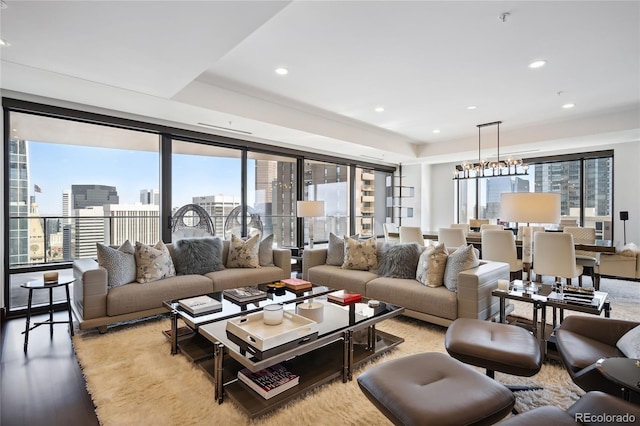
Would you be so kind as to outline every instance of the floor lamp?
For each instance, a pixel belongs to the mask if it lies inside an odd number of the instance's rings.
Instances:
[[[297,201],[297,217],[305,218],[309,218],[309,248],[312,249],[313,247],[313,232],[314,218],[324,216],[324,201]]]
[[[624,243],[622,244],[626,245],[626,221],[627,221],[629,217],[628,215],[628,211],[620,211],[620,220],[624,221],[623,222],[623,224],[624,240],[623,238]]]
[[[530,273],[532,262],[532,242],[533,240],[532,229],[529,225],[530,223],[551,224],[558,224],[560,221],[561,198],[559,193],[532,193],[501,193],[501,199],[500,218],[503,218],[510,222],[524,223],[528,224],[522,229],[522,251],[523,271],[526,272],[526,281],[530,281]]]

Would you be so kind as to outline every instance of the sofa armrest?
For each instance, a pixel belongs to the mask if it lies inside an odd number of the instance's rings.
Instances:
[[[616,346],[617,341],[627,332],[640,324],[639,322],[629,321],[592,316],[568,315],[560,325],[560,329],[569,331],[593,339],[611,346]]]
[[[273,248],[273,261],[274,265],[282,269],[283,271],[284,278],[289,278],[291,275],[291,253],[290,249],[278,248]]]
[[[303,259],[302,263],[303,279],[308,279],[308,271],[311,267],[320,265],[324,265],[326,262],[328,250],[327,248],[320,248],[316,249],[305,249],[303,252]]]
[[[458,318],[472,318],[486,320],[491,318],[499,314],[499,299],[491,295],[492,290],[497,289],[497,283],[498,279],[504,279],[509,280],[510,276],[510,269],[509,264],[501,262],[482,262],[479,266],[463,271],[458,274],[458,289],[457,293],[458,305]]]
[[[637,257],[624,256],[618,254],[600,253],[599,260],[599,264],[596,271],[601,275],[614,276],[630,278],[636,278],[638,260]]]
[[[107,315],[107,309],[106,302],[108,290],[108,281],[107,272],[105,268],[99,266],[95,260],[91,259],[76,259],[73,263],[73,269],[75,281],[73,285],[74,302],[78,312],[84,320],[95,318],[102,317]]]

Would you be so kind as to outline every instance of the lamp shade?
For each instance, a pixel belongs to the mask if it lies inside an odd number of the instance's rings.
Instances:
[[[297,201],[297,217],[319,217],[324,216],[324,201]]]
[[[501,193],[501,211],[500,216],[501,220],[506,220],[510,222],[529,223],[540,223],[557,224],[560,222],[561,210],[560,202],[561,198],[559,193]]]

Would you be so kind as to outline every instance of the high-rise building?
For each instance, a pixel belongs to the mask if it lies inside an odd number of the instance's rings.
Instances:
[[[108,204],[119,204],[119,199],[116,188],[112,186],[100,185],[72,185],[71,191],[72,199],[72,209],[83,209],[87,207],[98,206],[102,206]]]
[[[159,225],[159,206],[155,205],[140,205],[113,204],[104,206],[105,225],[104,228],[104,241],[110,244],[119,245],[128,239],[132,244],[137,241],[147,244],[154,244],[161,239]]]
[[[159,206],[160,202],[160,195],[158,189],[141,189],[140,192],[140,200],[141,204],[146,205],[155,205]]]
[[[73,219],[74,225],[71,230],[71,251],[73,258],[78,258],[95,257],[97,253],[96,243],[100,242],[104,242],[105,229],[104,206],[89,206],[89,207],[78,209],[74,209],[74,217]]]
[[[72,215],[73,206],[72,199],[72,193],[70,189],[65,189],[62,193],[62,216],[65,218],[70,218]],[[69,224],[71,223],[70,219],[64,219],[62,224]]]
[[[255,208],[261,216],[264,235],[274,234],[274,242],[280,246],[295,246],[295,211],[296,195],[294,191],[296,179],[296,163],[292,161],[288,162],[284,161],[256,160],[255,169]]]
[[[9,234],[9,265],[15,265],[26,264],[29,260],[29,218],[29,189],[28,142],[23,140],[9,139],[9,188],[11,188],[9,195],[9,228],[11,231]]]
[[[224,236],[224,227],[225,221],[230,212],[236,207],[241,205],[241,196],[217,194],[219,195],[216,195],[192,197],[192,203],[201,206],[210,216],[214,224],[215,234],[222,237]]]

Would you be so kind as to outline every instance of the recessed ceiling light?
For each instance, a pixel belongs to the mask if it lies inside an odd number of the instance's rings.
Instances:
[[[473,105],[469,106],[466,108],[469,110],[473,110],[477,108],[477,106]]]
[[[377,112],[383,112],[385,110],[384,107],[378,106],[380,107],[376,107],[375,110]]]
[[[279,67],[281,68],[276,68],[275,71],[278,75],[287,75],[289,70],[283,67]]]
[[[2,39],[0,39],[0,47],[5,47],[10,45],[9,43]]]
[[[536,68],[540,68],[546,65],[546,61],[544,60],[539,60],[532,62],[529,64],[529,68],[535,69]]]
[[[573,103],[569,103],[562,105],[562,108],[567,109],[569,109],[575,107],[575,104]]]
[[[433,132],[435,134],[439,134],[440,132],[440,130],[438,129],[434,129]]]
[[[9,6],[7,4],[4,0],[0,0],[0,9],[5,9]]]

